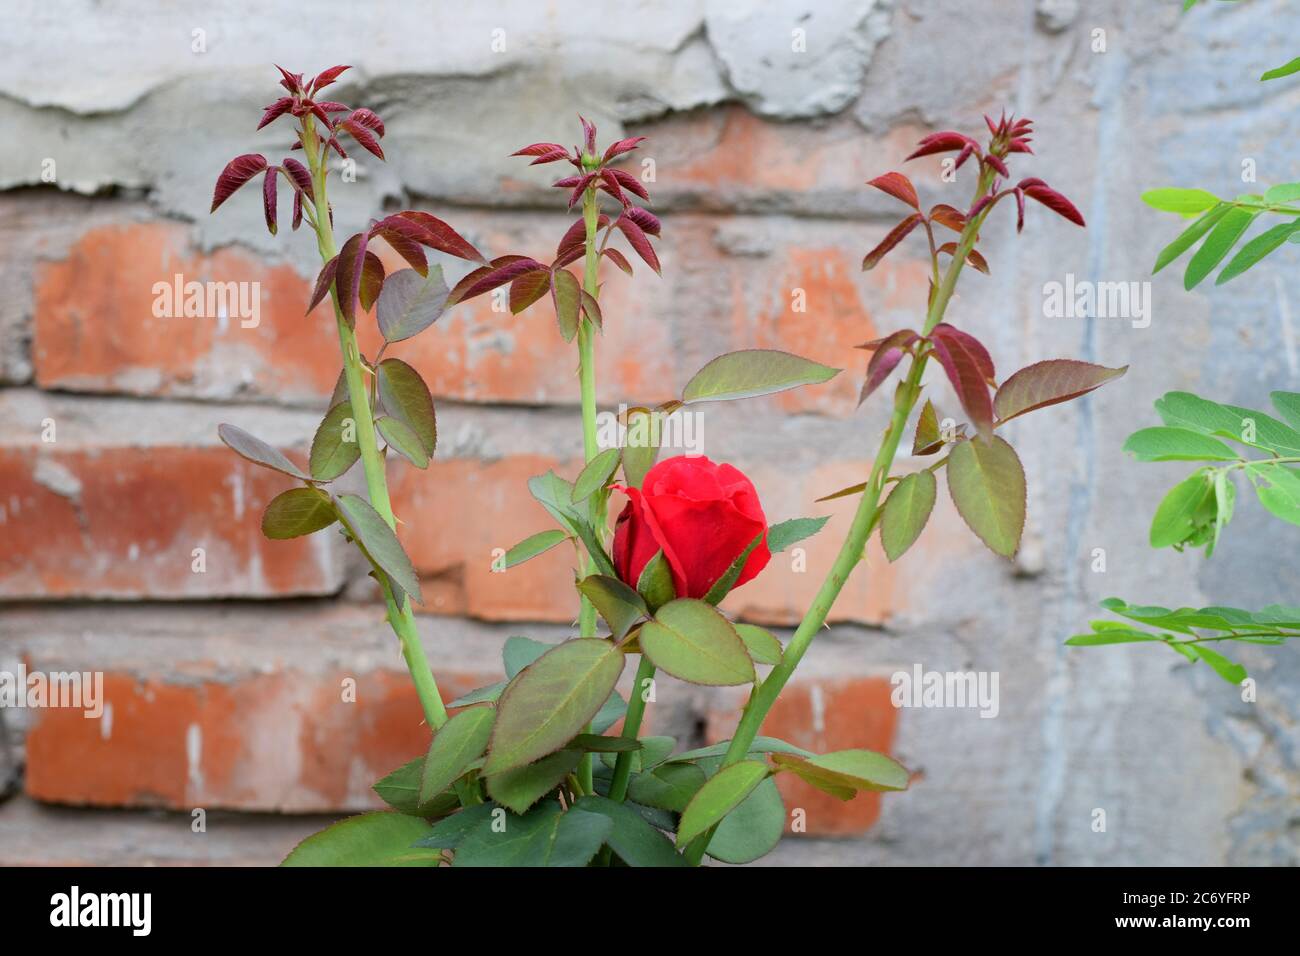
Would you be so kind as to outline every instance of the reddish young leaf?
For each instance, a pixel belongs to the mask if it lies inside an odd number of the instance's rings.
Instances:
[[[919,198],[913,185],[907,177],[897,172],[888,172],[866,183],[876,188],[911,206],[919,211]]]
[[[935,453],[941,449],[944,443],[939,426],[937,414],[931,401],[927,399],[919,416],[912,447],[912,455],[917,456],[927,456]]]
[[[1038,181],[1032,185],[1026,185],[1022,182],[1021,186],[1025,195],[1036,200],[1061,216],[1081,227],[1085,226],[1084,218],[1076,207],[1063,195]]]
[[[230,161],[219,176],[216,183],[210,212],[213,212],[237,190],[252,178],[267,167],[267,159],[260,154],[244,154]]]
[[[354,325],[365,263],[368,238],[367,233],[358,233],[349,238],[344,244],[338,255],[338,266],[335,278],[340,310],[349,327]]]
[[[963,213],[948,204],[937,204],[930,210],[929,217],[932,222],[940,224],[953,231],[961,233],[966,224],[966,219]]]
[[[296,231],[301,225],[303,213],[302,210],[302,193],[295,190],[293,201],[292,229]]]
[[[427,258],[418,241],[411,237],[408,231],[402,228],[381,223],[374,226],[371,231],[371,237],[380,237],[391,247],[422,277],[427,276],[428,270]]]
[[[303,193],[314,202],[314,193],[310,173],[302,163],[291,157],[286,157],[282,162],[282,167],[289,177],[294,186],[296,191]]]
[[[638,144],[647,138],[643,136],[637,136],[617,141],[613,143],[608,147],[603,156],[602,162],[607,162],[616,156],[628,152],[637,147]]]
[[[643,199],[649,201],[650,197],[648,192],[639,179],[624,170],[616,168],[610,168],[605,171],[617,179],[623,188]]]
[[[630,276],[634,273],[631,265],[621,252],[616,249],[610,248],[606,248],[601,254],[612,261],[623,271]]]
[[[648,235],[659,237],[661,232],[661,223],[657,216],[642,208],[636,206],[626,209],[624,215],[633,221]]]
[[[315,105],[320,109],[327,113],[340,112],[348,112],[351,108],[344,103],[332,101],[318,101]]]
[[[919,224],[923,221],[923,217],[918,213],[907,217],[892,229],[880,243],[865,256],[862,265],[862,271],[868,271],[872,269]]]
[[[978,143],[963,134],[953,131],[942,131],[925,137],[918,143],[918,149],[908,156],[905,161],[939,153],[960,150],[967,152],[978,149]]]
[[[594,124],[588,121],[584,117],[578,116],[584,132],[584,140],[586,153],[594,155],[596,151],[596,128]]]
[[[947,323],[940,323],[933,331],[932,336],[953,340],[972,355],[980,371],[990,386],[995,386],[996,373],[992,357],[980,341],[973,336]]]
[[[618,180],[610,170],[601,169],[599,176],[602,182],[600,188],[605,191],[623,206],[626,207],[631,205],[630,201],[624,194]]]
[[[556,255],[556,264],[563,265],[573,261],[585,252],[586,227],[584,218],[578,218],[568,228],[557,246]],[[609,225],[609,217],[604,214],[599,214],[597,218],[597,231]],[[575,248],[578,255],[573,255]],[[561,258],[566,261],[560,263]]]
[[[984,156],[984,162],[997,173],[1005,179],[1010,178],[1010,173],[1004,162],[994,154],[990,153]]]
[[[351,118],[339,123],[337,128],[349,133],[358,144],[381,160],[385,159],[383,151],[374,135],[365,126]]]
[[[366,108],[358,108],[351,113],[346,121],[357,123],[382,138],[385,134],[385,126],[381,118],[371,110]]]
[[[657,274],[661,274],[661,269],[659,261],[654,249],[641,226],[631,217],[632,211],[645,212],[635,208],[625,211],[615,222],[615,226],[622,230],[629,243],[638,254]]]
[[[557,151],[568,154],[564,147],[556,143],[548,143],[542,142],[529,145],[510,154],[512,156],[542,156]]]
[[[566,342],[571,342],[577,332],[580,318],[581,296],[580,284],[573,274],[562,268],[553,272],[550,288],[552,299],[562,336]]]
[[[935,335],[931,340],[935,355],[944,369],[963,407],[980,433],[987,436],[992,434],[993,410],[988,386],[977,359],[966,348],[963,340],[955,337]]]
[[[335,82],[341,74],[352,68],[348,65],[337,65],[323,71],[316,76],[311,86],[311,91],[313,94],[319,91]]]
[[[581,307],[583,312],[589,320],[593,322],[597,327],[603,329],[603,317],[597,299],[584,289],[580,289],[580,296]]]
[[[470,299],[512,281],[529,272],[547,269],[544,265],[529,257],[514,255],[506,255],[493,260],[489,265],[475,270],[468,274],[452,289],[447,301],[449,306],[458,302]]]
[[[568,152],[563,148],[557,148],[556,150],[540,155],[532,161],[529,165],[547,164],[553,162],[563,159],[567,159],[569,156]]]
[[[978,271],[985,274],[989,274],[989,268],[987,263],[983,256],[977,251],[973,249],[967,254],[966,262]],[[957,242],[949,242],[944,244],[937,249],[938,253],[955,256],[957,249]]]
[[[994,407],[1000,423],[1034,410],[1077,398],[1124,374],[1128,367],[1110,368],[1078,360],[1057,359],[1042,361],[1023,368],[1009,377],[996,392]]]
[[[880,386],[899,363],[910,346],[919,336],[913,330],[903,329],[867,345],[875,346],[873,354],[869,362],[864,383],[859,398],[859,406]]]
[[[282,79],[279,84],[292,94],[303,91],[303,78],[302,74],[291,74],[277,64],[276,69],[281,73]]]
[[[573,181],[572,189],[568,202],[569,210],[581,199],[584,192],[598,177],[596,173],[590,173],[577,177],[571,177],[552,184],[557,187]]]
[[[385,272],[381,261],[375,253],[367,250],[365,257],[358,291],[361,308],[369,312],[381,292],[385,277]]]
[[[294,102],[292,97],[281,97],[265,109],[264,114],[257,127],[258,131],[285,113],[290,110]]]
[[[311,299],[307,310],[309,314],[328,293],[334,281],[338,264],[338,256],[336,255],[325,264],[318,275]]]
[[[419,227],[422,234],[411,237],[425,245],[456,257],[488,265],[488,260],[471,244],[461,236],[447,223],[427,213],[410,210],[394,215]]]
[[[277,191],[278,167],[272,166],[267,168],[264,178],[263,193],[264,212],[267,228],[272,235],[277,234]]]
[[[510,288],[509,304],[512,314],[519,314],[542,297],[549,291],[551,278],[550,272],[543,269],[526,273],[513,281]]]

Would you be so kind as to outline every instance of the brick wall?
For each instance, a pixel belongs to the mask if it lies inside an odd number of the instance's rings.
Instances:
[[[376,805],[370,782],[423,750],[428,732],[369,578],[336,534],[269,543],[257,531],[262,505],[292,482],[243,463],[216,440],[217,422],[233,422],[302,457],[339,369],[334,328],[322,311],[304,318],[315,252],[304,235],[266,236],[255,195],[240,195],[209,220],[211,184],[226,158],[284,136],[251,131],[273,84],[272,61],[310,72],[340,60],[358,65],[338,98],[376,106],[388,121],[387,165],[363,158],[357,182],[336,187],[340,230],[400,201],[445,217],[487,252],[546,255],[569,220],[544,173],[503,157],[523,142],[572,136],[578,111],[597,119],[603,135],[649,135],[664,275],[607,276],[598,371],[601,408],[666,400],[713,354],[742,347],[781,347],[848,370],[828,385],[703,412],[703,451],[749,472],[771,518],[831,514],[799,567],[786,554],[723,607],[786,635],[823,579],[853,506],[812,500],[863,478],[884,420],[881,403],[855,408],[865,355],[851,346],[912,321],[925,302],[927,264],[912,245],[866,276],[857,263],[891,226],[889,200],[863,187],[933,126],[975,128],[981,111],[1013,106],[1040,121],[1035,167],[1080,203],[1088,233],[1038,214],[1020,243],[1004,223],[986,237],[993,277],[969,276],[954,309],[1007,368],[1053,354],[1135,366],[1122,386],[1017,427],[1030,482],[1030,527],[1014,566],[982,552],[944,497],[921,543],[894,566],[873,546],[766,729],[808,747],[887,749],[921,774],[910,793],[843,804],[783,779],[786,804],[807,809],[807,836],[784,842],[774,862],[1192,863],[1296,860],[1284,813],[1300,775],[1284,740],[1298,713],[1295,659],[1250,657],[1252,668],[1277,667],[1276,694],[1247,716],[1206,676],[1139,649],[1075,656],[1060,644],[1108,593],[1181,604],[1283,599],[1298,578],[1240,550],[1205,574],[1186,557],[1148,551],[1143,525],[1168,477],[1124,463],[1117,447],[1161,391],[1189,386],[1249,404],[1269,388],[1295,387],[1296,370],[1262,333],[1279,303],[1187,295],[1160,276],[1155,330],[1043,319],[1040,286],[1067,273],[1140,280],[1164,235],[1134,200],[1141,187],[1175,181],[1220,186],[1234,147],[1168,154],[1189,128],[1174,106],[1185,77],[1234,85],[1233,142],[1258,126],[1279,142],[1296,120],[1250,88],[1256,59],[1281,62],[1293,53],[1262,50],[1251,13],[1138,16],[1125,2],[846,0],[832,4],[642,3],[597,22],[566,1],[555,18],[522,1],[419,16],[399,4],[318,3],[326,28],[302,32],[286,10],[215,13],[202,4],[133,17],[129,36],[97,5],[54,23],[25,3],[0,66],[0,115],[10,141],[0,171],[0,669],[103,671],[106,709],[97,721],[68,710],[1,711],[0,783],[22,763],[21,795],[0,806],[0,862],[272,862],[325,816]],[[558,551],[499,575],[492,554],[549,524],[523,482],[551,467],[573,476],[581,457],[574,355],[543,307],[513,318],[483,297],[391,352],[419,368],[438,402],[440,452],[427,472],[394,466],[391,478],[403,539],[425,586],[420,631],[446,698],[493,679],[507,635],[560,640],[576,613],[568,556]],[[1000,716],[893,708],[888,675],[915,666],[1000,672]],[[189,279],[261,283],[261,322],[155,317],[152,286],[179,273]],[[696,744],[729,737],[741,701],[730,691],[666,683],[648,717],[652,729]],[[934,163],[911,171],[927,195],[962,206],[969,183],[943,184]],[[816,56],[782,67],[792,25],[804,25]],[[1093,547],[1109,551],[1108,579],[1087,573]],[[1110,807],[1111,832],[1091,833],[1089,813]],[[362,319],[362,348],[373,352],[378,333]],[[1111,37],[1104,55],[1089,48],[1097,28]]]

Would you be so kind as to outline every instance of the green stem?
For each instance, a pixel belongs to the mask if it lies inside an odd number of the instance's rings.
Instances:
[[[638,737],[646,708],[646,700],[645,691],[647,683],[653,681],[656,671],[655,665],[646,657],[642,656],[636,673],[632,696],[629,702],[621,736],[634,741]],[[628,751],[617,754],[613,776],[608,796],[616,802],[621,802],[625,799],[630,777],[633,752]]]
[[[866,544],[877,518],[881,495],[909,417],[920,395],[922,378],[929,352],[921,350],[912,357],[908,376],[895,394],[894,409],[848,533],[827,576],[778,663],[756,689],[745,707],[720,767],[730,766],[746,758],[764,720],[820,629],[853,570],[864,559]],[[975,244],[984,215],[966,224],[950,264],[930,303],[923,334],[928,335],[941,322],[968,254]],[[691,842],[683,853],[689,864],[699,865],[716,826]],[[975,193],[978,198],[991,184],[991,174],[984,172]]]
[[[396,523],[387,484],[384,458],[379,453],[368,392],[354,330],[344,318],[335,288],[331,294],[352,415],[371,505],[395,531]],[[409,599],[403,595],[400,607],[386,584],[384,590],[390,624],[398,637],[426,719],[435,731],[447,721],[447,713],[423,649]],[[337,255],[326,191],[327,166],[312,120],[309,116],[304,122],[304,148],[312,176],[318,248],[323,264]]]

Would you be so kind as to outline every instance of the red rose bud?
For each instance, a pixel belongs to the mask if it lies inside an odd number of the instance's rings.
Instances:
[[[644,567],[661,548],[669,564],[677,597],[703,598],[760,532],[765,535],[747,560],[734,586],[739,587],[758,575],[772,557],[766,542],[767,523],[753,482],[731,465],[714,463],[706,457],[676,456],[657,463],[646,475],[641,489],[623,488],[630,500],[617,520],[613,546],[613,562],[622,581],[635,586]]]

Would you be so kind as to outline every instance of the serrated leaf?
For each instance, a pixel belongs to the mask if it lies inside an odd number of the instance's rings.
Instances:
[[[573,749],[563,749],[525,766],[486,777],[487,790],[492,799],[518,814],[523,814],[542,797],[557,787],[569,773],[573,773],[582,759],[582,751]]]
[[[429,459],[422,442],[417,434],[403,422],[390,416],[379,416],[375,421],[375,425],[387,445],[416,467],[422,469],[428,468]]]
[[[410,761],[386,775],[374,784],[372,788],[387,804],[400,812],[429,819],[443,817],[459,808],[459,801],[455,792],[448,792],[422,805],[419,801],[420,779],[425,758],[421,756]]]
[[[639,639],[643,654],[661,670],[687,682],[715,686],[727,686],[751,683],[756,679],[754,668],[743,641],[727,619],[713,607],[704,601],[688,598],[675,600],[660,607],[652,620],[641,628]]]
[[[991,435],[993,420],[993,405],[989,390],[990,369],[984,360],[988,353],[969,336],[942,335],[934,334],[931,339],[934,355],[944,370],[963,408],[979,432],[986,438]]]
[[[769,527],[767,534],[767,544],[769,551],[773,554],[779,553],[798,542],[818,533],[829,519],[829,515],[821,517],[789,519]]]
[[[606,485],[618,467],[620,459],[620,449],[611,448],[600,452],[587,463],[575,480],[572,493],[574,504],[582,502]]]
[[[762,541],[767,532],[763,531],[758,533],[744,549],[731,563],[723,573],[710,587],[702,599],[707,603],[715,606],[723,600],[735,585],[751,555]]]
[[[393,531],[373,507],[361,497],[349,493],[338,497],[338,509],[350,532],[365,550],[371,561],[382,571],[415,602],[423,603],[419,580],[409,559]]]
[[[625,480],[630,487],[640,488],[645,476],[655,463],[659,453],[662,417],[658,412],[643,408],[633,408],[627,412],[627,424],[621,456]]]
[[[490,803],[480,803],[461,810],[439,821],[429,828],[427,836],[420,839],[414,845],[421,848],[455,849],[464,841],[469,834],[483,828],[491,828],[495,814],[498,809]]]
[[[1022,465],[1014,450],[1005,440],[995,436],[990,443],[978,438],[957,444],[950,453],[947,469],[948,489],[959,514],[976,535],[994,552],[1005,557],[1012,557],[1017,550],[1024,525],[1027,489]]]
[[[503,557],[501,567],[508,569],[542,554],[564,541],[569,540],[570,536],[564,530],[552,529],[537,533],[520,542],[508,550]]]
[[[540,657],[513,680],[498,702],[498,714],[484,771],[488,776],[530,763],[560,749],[590,722],[611,694],[624,667],[624,655],[608,641],[589,638],[581,638],[562,643]]]
[[[640,595],[632,588],[616,578],[603,575],[590,575],[577,583],[577,589],[594,607],[609,627],[614,640],[621,640],[635,623],[648,615],[649,611]]]
[[[638,774],[630,780],[628,798],[637,803],[674,812],[681,812],[707,779],[704,771],[693,763],[668,763]]]
[[[1123,450],[1134,455],[1137,460],[1149,462],[1164,461],[1195,461],[1210,460],[1235,461],[1240,457],[1234,450],[1219,440],[1207,435],[1181,427],[1157,426],[1142,429],[1130,435],[1123,446]]]
[[[581,295],[581,286],[573,274],[564,269],[556,269],[552,275],[550,287],[552,302],[555,309],[558,323],[564,341],[571,342],[577,334],[580,319]]]
[[[415,433],[428,456],[433,457],[436,448],[437,432],[436,419],[432,397],[427,386],[417,371],[408,364],[397,359],[390,358],[382,361],[376,369],[379,399],[387,413]]]
[[[781,839],[787,817],[784,805],[774,778],[770,776],[765,779],[720,822],[709,843],[706,851],[710,857],[729,864],[745,864],[760,858],[773,850]]]
[[[922,471],[903,477],[886,500],[882,512],[880,538],[889,561],[895,561],[905,553],[917,539],[928,521],[936,500],[937,481],[930,471]]]
[[[783,351],[754,349],[728,353],[711,360],[692,378],[683,391],[682,401],[687,404],[708,401],[730,400],[767,395],[803,385],[828,381],[841,371]]]
[[[769,775],[766,763],[746,760],[721,769],[699,789],[683,811],[676,836],[677,847],[683,846],[718,823],[741,803]]]
[[[331,481],[345,474],[360,457],[360,450],[356,435],[356,424],[350,403],[346,400],[332,406],[323,419],[314,436],[309,457],[309,466],[312,478],[318,481]]]
[[[881,792],[906,790],[909,782],[909,772],[890,757],[865,749],[850,749],[807,758],[786,754],[773,754],[772,759],[777,765],[790,770],[814,785],[822,783],[851,790]]]
[[[429,748],[422,768],[419,798],[421,804],[426,803],[447,789],[469,769],[485,752],[496,711],[489,703],[468,708],[452,716],[435,734]]]
[[[495,702],[508,684],[508,681],[500,681],[472,690],[445,705],[449,710],[487,702]]]
[[[457,850],[453,866],[530,867],[582,867],[588,864],[613,830],[613,824],[607,817],[575,808],[563,812],[556,802],[545,802],[522,816],[508,816],[503,832],[495,832],[491,826],[479,826],[465,836]]]
[[[508,678],[514,678],[517,674],[544,654],[559,645],[547,643],[521,636],[509,636],[503,646],[502,653],[503,667]]]
[[[277,449],[240,428],[226,423],[218,426],[218,436],[232,451],[251,462],[301,480],[307,480],[308,476]]]
[[[774,666],[780,662],[783,651],[780,642],[770,631],[756,625],[737,623],[733,627],[744,643],[753,662]]]
[[[790,753],[809,758],[816,755],[812,752],[778,738],[757,736],[748,748],[748,755],[775,753]],[[729,749],[730,741],[726,740],[704,747],[676,754],[669,758],[670,762],[708,761],[713,758],[722,758]]]
[[[417,817],[389,811],[381,811],[347,818],[309,837],[297,845],[280,865],[290,867],[381,866],[438,866],[442,856],[437,850],[412,847],[414,843],[430,834],[429,824]]]
[[[635,867],[681,867],[687,865],[685,859],[675,851],[671,841],[661,832],[649,824],[635,809],[600,796],[583,796],[575,804],[576,809],[605,816],[611,821],[612,828],[605,841],[625,864]]]
[[[261,525],[263,534],[271,540],[284,540],[311,534],[329,526],[338,519],[328,495],[314,488],[296,488],[282,493],[271,500],[263,513]]]
[[[388,277],[379,296],[376,318],[381,333],[387,342],[396,342],[411,338],[433,324],[445,311],[449,290],[444,279],[441,266],[433,266],[424,277],[413,269],[402,269]]]
[[[1076,360],[1056,359],[1036,363],[1019,370],[1004,381],[997,391],[994,400],[994,408],[1000,423],[1034,410],[1077,398],[1124,374],[1128,367],[1112,368]]]
[[[927,398],[919,416],[912,447],[912,454],[916,456],[925,456],[937,452],[943,445],[942,435],[939,429],[937,414],[931,401]]]
[[[644,566],[638,579],[636,590],[642,597],[649,609],[653,611],[675,599],[675,586],[672,579],[671,568],[661,549]]]

